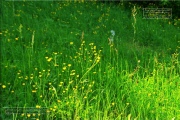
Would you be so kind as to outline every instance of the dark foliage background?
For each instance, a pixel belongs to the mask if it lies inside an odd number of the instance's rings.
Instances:
[[[149,7],[160,8],[172,8],[172,19],[179,19],[180,17],[180,0],[106,0],[102,2],[111,3],[117,4],[119,3],[123,3],[124,6],[128,9],[135,5],[141,6],[143,8]]]

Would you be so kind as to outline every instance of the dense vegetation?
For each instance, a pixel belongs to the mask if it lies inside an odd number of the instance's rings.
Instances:
[[[138,6],[134,6],[128,9],[121,3],[115,5],[114,3],[90,2],[30,2],[15,2],[1,1],[1,11],[2,11],[0,32],[1,40],[1,73],[0,92],[1,104],[0,102],[1,111],[0,118],[5,120],[10,119],[16,120],[21,119],[60,119],[64,120],[93,119],[108,120],[117,119],[128,120],[132,119],[143,120],[147,119],[151,120],[156,119],[180,119],[180,86],[179,82],[180,78],[180,62],[179,64],[180,41],[179,20],[172,24],[171,20],[167,19],[142,19],[142,7]]]
[[[172,8],[172,17],[173,19],[177,19],[180,18],[180,13],[179,15],[180,11],[180,8],[179,10],[180,6],[180,1],[176,0],[160,0],[158,1],[144,1],[142,2],[138,1],[140,2],[131,1],[131,3],[135,3],[143,7],[147,7],[152,6],[156,8]]]
[[[127,9],[128,8],[129,8],[133,6],[133,5],[137,5],[142,7],[143,8],[153,7],[154,8],[172,8],[172,17],[173,19],[177,19],[180,18],[180,13],[179,15],[180,11],[180,1],[176,0],[147,0],[143,1],[139,0],[135,1],[137,0],[105,0],[102,2],[108,3],[112,3],[116,4],[120,3],[125,5]]]

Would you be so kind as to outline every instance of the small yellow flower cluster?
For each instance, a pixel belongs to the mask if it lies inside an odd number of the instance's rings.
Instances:
[[[24,76],[26,77],[23,79],[28,80],[28,76]]]
[[[42,107],[40,105],[36,105],[36,109],[37,107],[38,109]]]
[[[85,45],[85,41],[82,41],[81,46],[84,46]]]
[[[45,57],[48,62],[50,62],[52,59],[52,57],[48,58],[50,57]]]
[[[52,108],[51,106],[47,112],[53,111],[54,113],[57,109],[57,106],[55,104]]]
[[[73,45],[73,42],[70,42],[70,45]]]
[[[97,56],[96,60],[97,64],[100,60],[101,59],[100,56]]]
[[[76,70],[71,70],[70,76],[74,76],[76,74],[75,71]]]
[[[59,86],[62,87],[64,83],[65,82],[60,82]]]

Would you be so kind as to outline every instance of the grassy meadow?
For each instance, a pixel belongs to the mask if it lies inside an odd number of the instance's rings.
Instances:
[[[180,65],[179,61],[180,43],[180,35],[179,20],[173,23],[171,19],[143,19],[142,8],[138,6],[126,9],[126,7],[121,4],[116,5],[112,3],[92,2],[37,2],[1,1],[1,26],[0,30],[1,42],[1,60],[0,103],[1,111],[0,118],[3,120],[20,120],[25,119],[48,120],[144,120],[176,120],[180,119]]]

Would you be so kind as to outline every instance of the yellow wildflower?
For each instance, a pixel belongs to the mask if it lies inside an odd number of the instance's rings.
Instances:
[[[36,104],[36,108],[41,108],[41,106],[37,105]]]
[[[6,88],[6,86],[4,85],[2,85],[2,88]]]
[[[64,65],[63,70],[66,70],[66,67]]]
[[[47,59],[47,61],[49,62],[53,59],[51,58]]]
[[[14,39],[16,40],[20,39],[18,38],[18,37]]]
[[[27,117],[30,117],[31,115],[32,114],[27,114]]]

